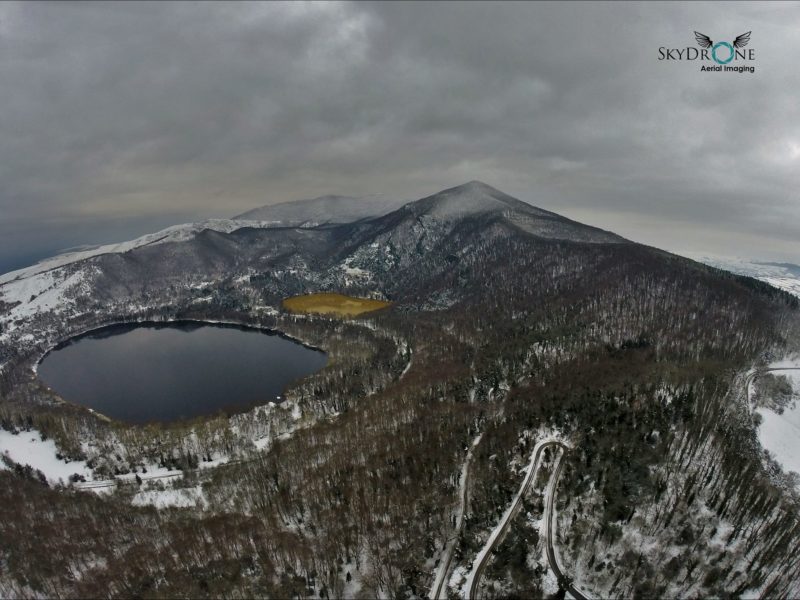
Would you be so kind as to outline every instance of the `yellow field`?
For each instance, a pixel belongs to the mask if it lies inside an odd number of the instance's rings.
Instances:
[[[285,299],[282,303],[284,309],[293,313],[302,313],[333,314],[339,316],[355,316],[390,306],[390,302],[372,299],[352,297],[335,293],[318,293],[298,296]]]

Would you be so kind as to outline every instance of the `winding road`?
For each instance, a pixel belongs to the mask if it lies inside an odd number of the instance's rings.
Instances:
[[[492,556],[492,550],[501,543],[508,531],[511,523],[522,506],[522,500],[535,480],[541,464],[541,456],[545,448],[553,447],[562,450],[558,455],[553,474],[548,484],[545,502],[545,538],[548,561],[552,570],[564,588],[578,600],[589,600],[574,587],[570,578],[565,575],[558,564],[553,545],[554,536],[553,531],[554,526],[553,509],[558,481],[563,463],[561,459],[569,448],[565,443],[555,439],[546,439],[537,443],[532,452],[527,474],[510,506],[503,515],[499,524],[492,533],[483,549],[478,554],[466,582],[467,598],[475,600],[478,596],[479,585],[484,570]]]
[[[477,555],[466,581],[466,598],[473,600],[477,599],[480,581],[484,570],[492,556],[492,550],[502,542],[514,518],[522,506],[522,499],[535,479],[541,463],[541,453],[545,448],[554,447],[559,449],[553,471],[547,486],[545,496],[544,527],[545,547],[548,562],[561,587],[577,600],[590,600],[587,596],[575,587],[571,577],[566,575],[559,564],[554,545],[555,537],[556,521],[554,508],[558,483],[563,466],[563,458],[569,447],[561,441],[553,439],[545,439],[536,444],[532,452],[528,472],[520,488],[511,505],[504,514],[500,522],[490,536],[484,547]],[[789,366],[785,367],[772,367],[759,369],[747,375],[745,382],[746,406],[750,410],[750,386],[757,377],[771,371],[800,370],[799,366]],[[431,595],[432,599],[438,600],[440,588],[436,588],[437,596]]]
[[[546,523],[545,532],[545,539],[546,551],[549,564],[560,584],[565,590],[577,600],[589,600],[589,598],[576,589],[571,578],[564,574],[558,562],[554,547],[555,530],[556,529],[554,507],[558,482],[564,462],[562,460],[567,450],[565,445],[561,445],[562,451],[557,458],[553,473],[548,484],[548,490],[546,495],[544,519]]]

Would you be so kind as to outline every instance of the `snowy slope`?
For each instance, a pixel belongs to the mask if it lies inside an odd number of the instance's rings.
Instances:
[[[34,430],[19,433],[15,435],[8,431],[0,429],[0,453],[22,466],[29,465],[33,468],[41,471],[50,483],[66,483],[71,475],[76,474],[81,475],[88,479],[92,474],[85,462],[80,461],[66,462],[57,458],[57,449],[53,440],[42,441],[40,434]]]
[[[160,509],[175,507],[185,508],[190,507],[204,506],[207,502],[203,494],[201,486],[189,488],[183,488],[175,489],[169,488],[162,490],[144,490],[137,492],[130,503],[135,506],[143,506],[150,505]]]
[[[681,255],[696,261],[737,274],[752,277],[770,284],[794,295],[800,297],[800,266],[789,263],[782,263],[762,262],[736,257],[730,257],[690,252],[682,252]]]
[[[60,312],[69,307],[72,303],[69,293],[83,288],[84,272],[77,272],[69,274],[59,269],[54,269],[29,276],[21,279],[17,279],[0,286],[0,300],[15,306],[0,319],[0,321],[12,321],[32,316],[41,312]]]
[[[256,221],[216,219],[173,226],[152,234],[148,234],[130,241],[102,246],[55,256],[28,267],[0,275],[0,310],[3,302],[11,306],[6,312],[0,311],[0,328],[10,331],[14,326],[2,327],[3,323],[11,324],[39,313],[62,313],[71,307],[74,297],[91,293],[91,277],[99,272],[92,264],[77,265],[80,261],[107,254],[119,254],[146,247],[171,242],[185,242],[191,240],[204,231],[210,230],[223,233],[230,233],[243,228],[264,228],[274,224]]]
[[[467,217],[500,217],[517,228],[542,238],[557,239],[589,243],[625,243],[625,239],[613,233],[573,221],[555,213],[539,208],[508,195],[480,181],[471,181],[465,184],[445,190],[431,196],[409,203],[396,212],[400,213],[404,211],[411,214],[416,218],[441,223],[452,223]]]
[[[266,227],[273,224],[253,221],[222,219],[213,219],[200,222],[175,225],[155,233],[145,235],[130,241],[100,246],[90,249],[62,254],[42,261],[32,266],[0,275],[0,286],[12,281],[28,277],[99,255],[114,253],[123,253],[140,247],[169,242],[179,242],[191,239],[204,230],[211,230],[225,233],[229,233],[244,227]]]
[[[518,211],[544,217],[559,217],[554,213],[548,212],[516,199],[482,182],[476,181],[471,181],[462,185],[442,191],[436,194],[411,203],[409,207],[415,212],[443,219],[450,219],[475,214],[512,211]]]
[[[767,408],[760,408],[756,409],[763,419],[759,427],[759,439],[763,447],[770,452],[786,471],[791,471],[800,474],[800,401],[800,371],[794,370],[774,371],[774,375],[785,375],[792,385],[795,394],[796,400],[779,414]]]

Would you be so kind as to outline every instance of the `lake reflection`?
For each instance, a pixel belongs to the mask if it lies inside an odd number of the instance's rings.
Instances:
[[[134,423],[176,420],[214,414],[223,409],[236,410],[277,400],[287,384],[321,369],[326,364],[326,355],[280,336],[240,327],[181,322],[165,325],[143,324],[108,327],[78,338],[50,353],[39,366],[39,377],[68,401],[90,407],[111,418]]]

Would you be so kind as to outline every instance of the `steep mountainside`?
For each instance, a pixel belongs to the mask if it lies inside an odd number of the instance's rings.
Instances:
[[[545,238],[598,243],[621,242],[626,241],[615,234],[572,221],[554,213],[540,209],[512,197],[481,182],[473,181],[408,204],[404,208],[418,218],[428,217],[436,220],[449,221],[467,217],[494,215],[503,217],[506,221],[515,225],[527,232]]]
[[[236,227],[191,227],[191,235],[99,253],[0,281],[0,423],[5,431],[39,431],[84,475],[111,493],[96,497],[79,482],[54,490],[46,475],[9,460],[1,472],[0,593],[23,596],[114,596],[421,597],[438,581],[445,596],[544,597],[568,589],[545,558],[545,505],[552,506],[562,569],[590,597],[790,596],[800,594],[800,526],[794,480],[763,453],[757,438],[758,416],[751,411],[750,384],[773,358],[789,358],[798,351],[798,299],[767,284],[693,262],[531,206],[480,182],[470,182],[376,216],[340,223],[295,217],[306,225],[236,221]],[[329,367],[287,389],[285,403],[188,423],[143,427],[110,422],[62,400],[36,378],[36,363],[56,343],[109,322],[186,319],[238,322],[278,330],[329,351]],[[392,307],[351,321],[287,314],[279,307],[286,296],[325,291],[392,300]],[[533,450],[543,440],[557,440],[567,449],[558,468],[548,450],[530,487],[520,488]],[[135,482],[175,468],[184,474],[169,481]]]

